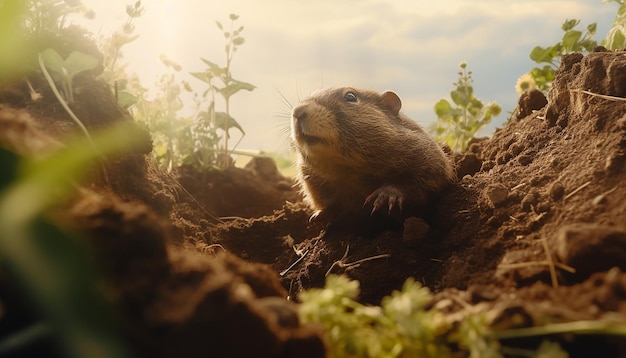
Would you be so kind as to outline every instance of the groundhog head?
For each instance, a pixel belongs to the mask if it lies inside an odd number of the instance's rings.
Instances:
[[[401,100],[394,92],[388,91],[381,93],[369,90],[363,90],[349,87],[323,89],[316,92],[293,108],[291,123],[292,137],[297,150],[303,155],[309,158],[318,160],[329,159],[336,161],[344,157],[351,163],[354,159],[354,148],[361,148],[372,145],[372,132],[384,137],[384,132],[390,130],[389,121],[397,120],[401,106]],[[380,121],[387,121],[386,125]]]

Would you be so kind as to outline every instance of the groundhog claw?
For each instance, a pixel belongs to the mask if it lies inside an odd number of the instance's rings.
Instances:
[[[309,223],[314,224],[324,224],[329,219],[328,216],[327,212],[323,210],[316,210],[309,218]]]
[[[372,208],[370,215],[372,215],[386,208],[387,214],[390,214],[395,211],[402,212],[404,197],[402,191],[393,186],[383,186],[375,191],[366,198],[364,206],[371,206]]]

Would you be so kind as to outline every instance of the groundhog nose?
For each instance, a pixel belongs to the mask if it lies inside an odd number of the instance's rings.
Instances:
[[[293,108],[292,115],[293,118],[298,120],[301,121],[305,119],[307,114],[307,105],[302,103],[297,105],[297,106]]]

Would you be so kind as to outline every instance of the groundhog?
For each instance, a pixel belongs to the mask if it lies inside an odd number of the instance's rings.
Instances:
[[[303,100],[293,108],[291,122],[291,135],[297,155],[297,180],[305,198],[315,211],[311,218],[314,222],[329,223],[352,218],[389,216],[402,217],[406,213],[425,208],[433,196],[455,180],[455,174],[452,163],[439,145],[415,122],[400,113],[401,100],[394,92],[388,91],[381,93],[370,90],[343,87],[322,89]]]

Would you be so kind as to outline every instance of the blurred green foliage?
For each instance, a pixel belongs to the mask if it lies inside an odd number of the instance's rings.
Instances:
[[[85,249],[75,238],[48,221],[46,214],[51,207],[66,200],[75,189],[75,183],[101,154],[111,154],[128,148],[133,143],[132,132],[125,126],[117,126],[93,137],[99,152],[94,151],[86,138],[81,137],[43,159],[21,158],[0,147],[0,240],[0,265],[27,295],[30,304],[34,304],[55,338],[64,350],[63,356],[74,357],[124,357],[129,356],[114,322],[111,309],[99,287],[99,277]],[[6,341],[0,341],[0,346],[5,351],[11,348],[11,337]]]
[[[400,291],[395,291],[389,296],[383,298],[380,306],[367,306],[358,302],[359,282],[351,280],[344,276],[331,275],[327,277],[325,287],[305,290],[299,296],[302,303],[299,307],[299,314],[303,322],[319,324],[323,327],[323,334],[328,344],[328,358],[359,357],[393,358],[400,357],[442,357],[500,358],[508,355],[507,351],[515,352],[515,356],[534,357],[554,357],[564,358],[569,355],[556,343],[545,340],[534,350],[511,349],[501,345],[490,327],[484,313],[474,312],[468,313],[456,322],[449,322],[445,314],[432,306],[433,296],[428,288],[411,278],[407,279]],[[511,338],[518,334],[515,330],[499,331]],[[539,327],[534,335],[541,337],[550,334]]]
[[[7,82],[16,76],[16,69],[23,59],[24,54],[26,49],[22,46],[25,40],[25,33],[22,29],[22,22],[23,16],[27,8],[25,2],[21,0],[4,0],[0,2],[0,83]]]
[[[48,69],[52,71],[57,83],[60,83],[60,88],[65,101],[70,104],[74,102],[74,94],[75,90],[73,86],[73,80],[76,75],[86,71],[95,69],[99,64],[98,59],[93,56],[77,51],[72,51],[66,59],[63,59],[59,53],[53,49],[50,48],[43,51],[41,55],[44,64]]]

